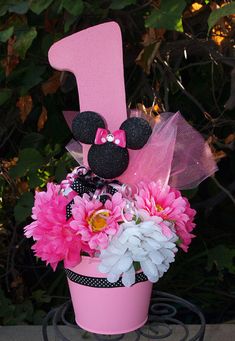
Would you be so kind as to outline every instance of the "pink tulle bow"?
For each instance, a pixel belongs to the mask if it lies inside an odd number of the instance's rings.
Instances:
[[[211,175],[217,170],[217,166],[215,162],[209,146],[202,136],[189,124],[186,121],[179,112],[175,113],[165,113],[161,114],[160,119],[153,128],[153,132],[147,144],[140,150],[129,150],[129,156],[130,156],[128,169],[119,177],[120,182],[136,185],[141,181],[160,181],[163,185],[168,184],[172,187],[182,190],[196,187],[206,178]]]

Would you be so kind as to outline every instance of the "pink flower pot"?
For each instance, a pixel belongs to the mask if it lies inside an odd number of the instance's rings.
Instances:
[[[121,281],[110,285],[103,274],[98,271],[99,258],[82,257],[81,263],[75,267],[66,270],[71,297],[75,315],[76,323],[82,328],[88,331],[100,334],[121,334],[133,331],[144,325],[148,317],[148,312],[152,288],[152,283],[149,282],[142,273],[136,273],[136,281],[140,281],[129,288],[122,286]]]

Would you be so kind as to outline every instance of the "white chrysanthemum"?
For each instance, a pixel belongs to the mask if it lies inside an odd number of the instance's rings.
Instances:
[[[170,263],[174,262],[175,258],[175,254],[177,251],[176,242],[178,238],[174,232],[169,237],[163,235],[161,227],[154,221],[145,221],[138,224],[134,221],[121,224],[118,232],[111,241],[107,249],[101,251],[100,257],[101,261],[99,268],[100,272],[107,274],[107,279],[111,282],[116,282],[122,274],[122,283],[128,287],[135,283],[135,270],[132,262],[139,262],[142,270],[151,282],[157,282],[160,277],[169,269]]]

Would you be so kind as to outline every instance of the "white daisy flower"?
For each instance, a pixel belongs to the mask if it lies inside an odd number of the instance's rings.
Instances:
[[[122,283],[128,287],[135,283],[135,271],[133,263],[135,262],[139,262],[142,270],[151,282],[157,282],[169,268],[170,264],[175,261],[175,254],[177,251],[176,242],[178,238],[172,230],[171,236],[165,236],[162,232],[161,226],[155,221],[151,220],[152,221],[145,221],[138,224],[134,221],[128,222],[121,224],[118,233],[114,236],[106,249],[101,251],[100,258],[101,261],[99,267],[100,272],[107,274],[107,279],[112,283],[117,281],[122,275]]]

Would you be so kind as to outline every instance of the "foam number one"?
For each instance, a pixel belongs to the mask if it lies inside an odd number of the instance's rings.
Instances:
[[[120,27],[115,22],[109,22],[89,28],[69,36],[53,44],[49,51],[49,61],[52,67],[61,71],[70,71],[75,75],[78,89],[80,106],[80,111],[94,111],[102,115],[105,120],[110,131],[115,131],[127,117],[125,92],[124,81],[122,42]],[[90,146],[83,144],[83,150],[84,164],[87,165],[87,154]]]

